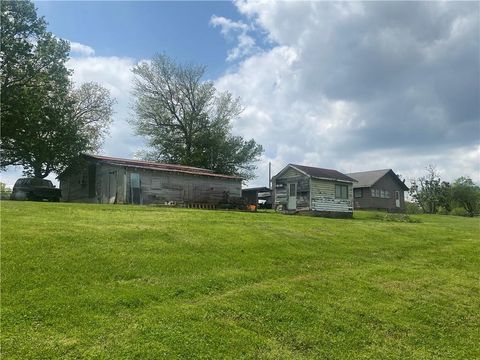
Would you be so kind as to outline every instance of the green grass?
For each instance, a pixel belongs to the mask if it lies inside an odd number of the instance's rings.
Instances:
[[[480,219],[425,215],[396,218],[377,213],[355,212],[355,219],[344,220],[282,215],[275,213],[251,213],[127,206],[17,202],[4,201],[1,205],[1,331],[2,359],[96,358],[101,359],[217,358],[304,359],[480,359]]]

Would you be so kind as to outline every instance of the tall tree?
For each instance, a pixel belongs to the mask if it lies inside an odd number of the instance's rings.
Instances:
[[[480,214],[480,187],[474,184],[470,178],[466,177],[460,177],[453,183],[452,188],[452,197],[454,201],[465,209],[470,216],[474,216]]]
[[[26,157],[39,157],[30,153],[30,148],[31,135],[35,135],[41,125],[60,117],[68,113],[71,102],[67,100],[70,85],[68,77],[70,72],[66,69],[65,64],[68,57],[69,46],[67,42],[56,38],[50,33],[46,31],[46,24],[43,18],[38,18],[33,3],[25,1],[6,1],[1,3],[1,46],[0,57],[1,101],[2,121],[1,144],[2,153],[1,166],[24,163]],[[45,137],[51,138],[51,128],[47,134],[37,134],[41,139]]]
[[[414,200],[416,202],[420,205],[424,212],[432,214],[436,213],[441,200],[441,181],[434,165],[430,165],[426,168],[427,172],[427,175],[411,181],[410,194]]]
[[[165,55],[156,55],[150,63],[142,62],[133,69],[135,76],[134,84],[135,108],[137,116],[133,121],[137,133],[148,138],[151,149],[142,155],[147,159],[207,168],[220,173],[239,175],[248,178],[254,177],[255,162],[263,151],[262,147],[253,140],[247,140],[231,134],[231,122],[241,114],[242,108],[238,99],[233,98],[229,92],[218,93],[212,81],[204,81],[205,66],[178,64]]]
[[[108,133],[108,129],[112,122],[113,106],[117,101],[111,97],[109,90],[97,83],[93,82],[88,82],[80,85],[80,87],[72,91],[71,95],[73,103],[73,111],[71,115],[73,122],[79,126],[81,136],[87,138],[87,147],[86,151],[92,152],[96,152],[100,149],[105,138]]]
[[[1,5],[1,36],[0,67],[2,126],[0,149],[1,160],[0,164],[3,169],[9,165],[19,165],[24,167],[26,174],[41,178],[48,176],[52,172],[61,173],[81,152],[97,150],[104,135],[103,127],[110,122],[112,102],[109,96],[108,91],[95,84],[82,85],[79,89],[73,90],[69,76],[72,72],[65,67],[69,52],[69,44],[64,40],[58,39],[46,30],[46,21],[42,18],[38,18],[33,4],[29,1],[3,1]]]

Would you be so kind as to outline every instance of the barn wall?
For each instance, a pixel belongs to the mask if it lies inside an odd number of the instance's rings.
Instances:
[[[148,170],[127,168],[127,189],[130,189],[130,183],[131,179],[130,174],[135,172],[140,174],[141,192],[142,204],[173,202],[179,204],[194,203],[217,204],[233,198],[237,199],[241,197],[241,180],[216,178],[212,177],[200,176],[176,173],[172,173]],[[127,191],[127,202],[131,201],[129,191]]]
[[[144,169],[140,169],[101,163],[92,163],[95,168],[95,172],[89,174],[88,167],[60,181],[63,201],[82,202],[132,204],[131,183],[131,173],[139,174],[140,180],[140,204],[163,204],[167,203],[182,204],[190,203],[217,204],[223,202],[227,199],[237,199],[241,197],[241,179],[225,179],[212,177],[173,173]],[[93,191],[89,191],[89,181],[92,181]],[[89,175],[94,175],[94,179],[89,180]],[[93,197],[88,195],[94,193]]]
[[[92,203],[97,202],[96,196],[91,196],[90,186],[95,186],[96,181],[95,176],[95,172],[89,171],[89,165],[87,162],[81,169],[76,172],[64,177],[60,181],[60,187],[62,195],[62,201],[79,202],[88,202]],[[91,165],[95,168],[97,167],[94,164]],[[93,185],[90,183],[93,182]]]
[[[108,203],[112,204],[117,203],[126,203],[124,196],[125,190],[124,179],[126,171],[123,167],[107,164],[97,163],[95,190],[97,203]]]
[[[312,210],[317,211],[342,212],[353,212],[353,188],[352,184],[348,184],[348,199],[335,199],[335,181],[321,180],[311,178],[311,185],[312,189],[311,198],[311,202]],[[337,183],[340,184],[345,185],[345,183]]]

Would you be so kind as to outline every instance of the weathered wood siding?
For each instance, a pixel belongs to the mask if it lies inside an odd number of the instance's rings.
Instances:
[[[96,180],[95,171],[92,171],[87,164],[75,173],[60,179],[60,187],[62,195],[62,201],[81,202],[90,202],[94,203],[98,201],[95,195],[95,186]],[[91,164],[94,170],[97,167],[93,164]]]
[[[312,210],[317,211],[344,212],[353,212],[353,188],[352,184],[340,183],[333,181],[315,179],[311,178],[311,204]],[[335,184],[348,185],[348,199],[337,199],[335,196]]]
[[[93,163],[89,166],[94,166],[95,171],[89,171],[88,166],[84,169],[61,180],[62,197],[63,201],[110,203],[132,203],[131,188],[131,173],[139,174],[140,182],[140,204],[161,204],[168,203],[181,204],[192,203],[217,204],[229,199],[237,199],[241,197],[241,179],[226,179],[204,176],[165,172],[145,169],[98,163]],[[90,191],[89,184],[94,187]],[[90,180],[89,175],[95,177]]]
[[[198,203],[217,204],[225,201],[227,197],[231,199],[241,197],[241,180],[225,179],[176,173],[161,172],[157,171],[128,169],[129,173],[134,172],[138,172],[140,176],[142,200],[143,204],[156,203],[162,204],[166,202],[173,202],[178,204],[193,203]],[[127,176],[127,188],[129,188],[130,176]]]
[[[282,205],[286,206],[288,202],[288,183],[297,183],[297,210],[301,211],[304,210],[310,210],[310,180],[308,176],[292,168],[288,168],[284,173],[274,179],[272,184],[274,191],[274,199],[276,205]]]

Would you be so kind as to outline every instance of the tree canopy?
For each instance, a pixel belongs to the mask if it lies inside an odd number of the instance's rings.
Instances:
[[[421,207],[424,213],[434,214],[438,212],[445,214],[454,213],[455,207],[460,207],[466,215],[473,216],[479,214],[480,210],[480,187],[475,184],[470,177],[461,177],[457,179],[451,184],[446,181],[442,181],[434,166],[430,164],[426,169],[428,174],[419,178],[411,180],[410,194],[415,202]]]
[[[135,76],[134,87],[136,119],[132,120],[138,134],[148,137],[150,148],[141,155],[146,159],[206,168],[221,173],[241,176],[247,179],[254,177],[255,162],[263,151],[262,147],[253,140],[246,140],[231,133],[231,122],[239,117],[242,111],[240,101],[227,92],[218,93],[212,81],[204,81],[205,66],[179,64],[165,55],[157,55],[151,61],[138,64],[133,70]]]
[[[0,67],[2,126],[1,139],[1,168],[11,165],[23,166],[26,174],[42,178],[53,172],[59,173],[82,152],[98,149],[105,133],[105,127],[110,122],[113,102],[107,90],[96,84],[85,84],[74,90],[70,78],[71,72],[66,66],[69,53],[69,43],[56,37],[46,30],[46,22],[42,17],[38,17],[33,3],[29,1],[3,1],[1,5],[1,36]]]
[[[453,200],[463,207],[467,212],[469,216],[473,216],[480,213],[480,187],[474,184],[471,178],[465,177],[461,177],[454,181],[451,188],[452,196]]]

